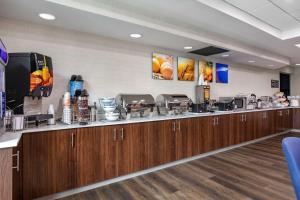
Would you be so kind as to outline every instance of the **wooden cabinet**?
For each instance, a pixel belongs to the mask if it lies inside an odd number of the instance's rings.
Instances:
[[[64,130],[60,131],[46,132],[28,134],[24,134],[23,139],[23,199],[28,200],[43,196],[52,194],[74,188],[74,177],[74,149],[75,143],[73,130]]]
[[[284,120],[283,118],[284,122],[283,122],[284,124],[283,129],[286,130],[291,129],[293,125],[293,113],[292,109],[287,109],[283,110],[283,116]]]
[[[76,185],[77,187],[112,178],[117,176],[116,151],[117,151],[116,145],[117,135],[116,128],[106,127],[95,127],[91,128],[84,128],[78,129],[75,138],[76,160],[75,165],[76,163],[75,171]]]
[[[296,108],[292,109],[293,111],[293,128],[296,129],[300,129],[300,110],[298,107],[297,109]]]
[[[13,151],[11,148],[6,148],[8,149],[0,149],[0,199],[7,200],[11,200],[13,197],[13,178],[12,169],[13,163],[12,159]]]
[[[176,160],[185,158],[193,156],[198,154],[201,152],[200,147],[200,140],[201,134],[199,128],[200,127],[199,120],[196,118],[188,118],[190,119],[185,119],[175,120],[173,125],[174,127],[173,131],[175,132],[175,142]]]
[[[22,169],[20,173],[14,173],[14,181],[23,184],[14,186],[15,194],[14,199],[23,199],[27,200],[44,196],[124,175],[189,157],[269,135],[290,128],[294,114],[294,126],[300,126],[297,115],[300,119],[300,109],[294,110],[292,116],[290,108],[281,110],[253,112],[224,115],[215,115],[211,116],[149,122],[130,124],[85,128],[28,134],[24,134],[20,147],[13,151],[20,152],[22,162],[19,164]]]

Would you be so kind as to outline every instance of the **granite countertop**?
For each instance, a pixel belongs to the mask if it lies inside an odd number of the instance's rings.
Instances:
[[[231,114],[239,113],[254,112],[283,109],[292,108],[292,107],[284,107],[282,108],[274,108],[262,109],[231,111],[218,111],[211,113],[189,113],[181,115],[169,116],[157,116],[142,118],[136,118],[128,120],[112,121],[101,121],[93,122],[83,126],[78,124],[67,125],[59,122],[55,125],[42,125],[38,127],[34,128],[29,128],[21,131],[11,132],[7,132],[0,136],[0,149],[7,148],[12,148],[17,146],[23,134],[30,133],[49,131],[82,128],[89,127],[116,125],[147,122],[156,121],[179,119],[198,117],[213,116]],[[294,108],[300,108],[300,107],[293,107]]]

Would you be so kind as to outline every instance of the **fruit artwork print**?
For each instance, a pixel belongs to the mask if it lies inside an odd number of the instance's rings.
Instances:
[[[206,83],[211,83],[213,80],[213,62],[211,62],[204,60],[200,60],[199,63],[199,78],[201,83],[205,83],[206,86],[208,84]]]
[[[152,77],[153,79],[162,80],[173,80],[173,56],[162,54],[157,53],[153,53],[152,56]]]
[[[47,66],[47,62],[45,56],[44,57],[42,60],[42,62],[38,63],[38,69],[37,69],[30,74],[30,93],[33,94],[43,92],[42,96],[48,96],[48,94],[52,88],[53,84],[53,74],[52,69],[51,69],[48,67],[52,65]]]
[[[195,61],[196,60],[187,58],[179,57],[178,58],[178,65],[177,69],[178,75],[178,80],[183,81],[194,81],[195,65]]]

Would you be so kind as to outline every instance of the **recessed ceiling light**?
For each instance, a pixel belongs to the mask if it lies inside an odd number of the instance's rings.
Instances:
[[[298,63],[294,65],[299,66],[300,66],[300,63]]]
[[[300,44],[295,44],[296,47],[300,48]]]
[[[142,35],[138,33],[137,33],[130,34],[130,37],[133,38],[141,38],[142,36]]]
[[[273,64],[269,64],[268,66],[273,67],[274,65]]]
[[[40,17],[43,19],[48,20],[55,20],[56,18],[54,15],[46,13],[40,13],[39,16]]]
[[[247,61],[250,63],[255,63],[257,61],[252,60]]]
[[[192,46],[185,46],[184,49],[189,50],[193,48]]]
[[[229,54],[223,54],[222,57],[229,57]]]

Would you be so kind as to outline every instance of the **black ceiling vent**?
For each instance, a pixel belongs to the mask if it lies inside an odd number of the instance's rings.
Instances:
[[[196,54],[204,56],[208,56],[222,53],[229,52],[229,50],[224,49],[212,46],[208,46],[210,47],[207,47],[200,49],[189,52],[195,54]]]

